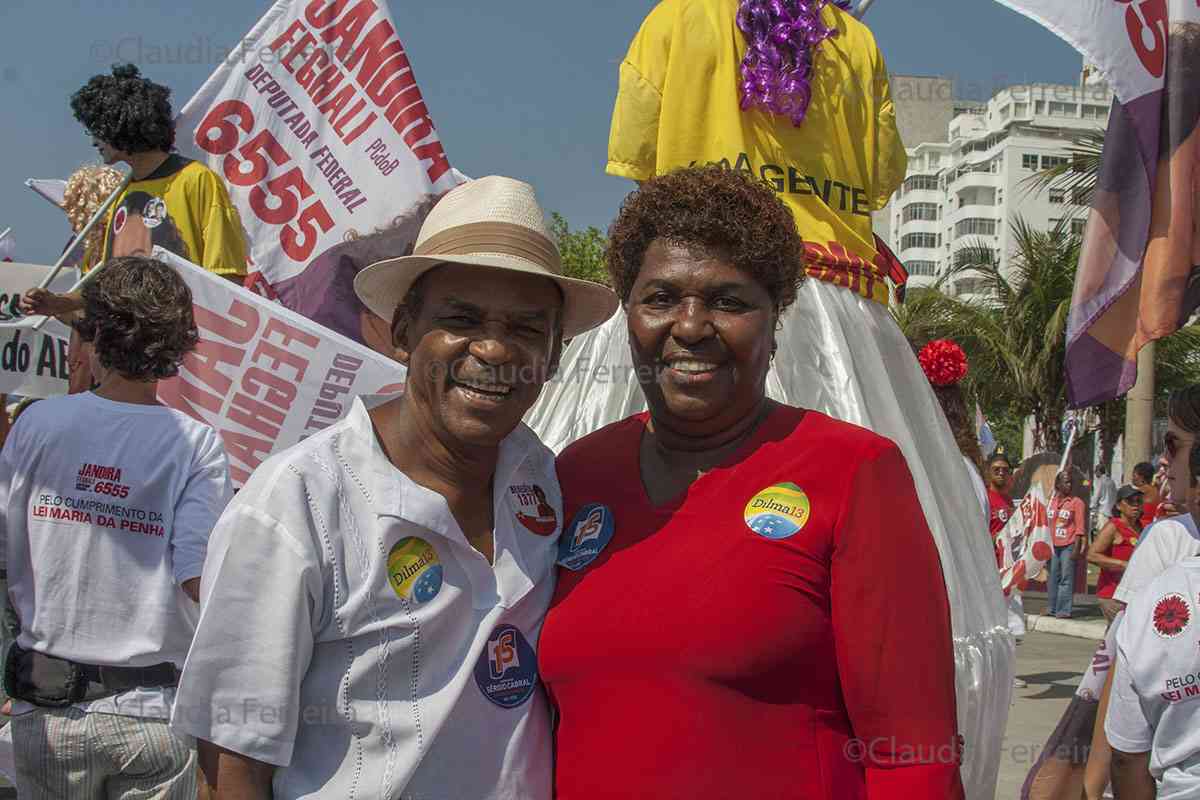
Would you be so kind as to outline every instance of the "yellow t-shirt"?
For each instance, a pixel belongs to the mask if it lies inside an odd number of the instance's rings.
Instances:
[[[246,249],[240,218],[221,179],[203,164],[172,153],[161,166],[144,179],[130,183],[114,205],[108,219],[103,250],[106,260],[114,256],[149,255],[154,245],[159,245],[221,276],[246,275]]]
[[[883,207],[904,177],[907,159],[897,128],[885,64],[870,30],[842,10],[827,5],[822,13],[825,24],[838,32],[819,46],[813,59],[812,100],[804,122],[797,128],[789,119],[757,110],[743,112],[739,105],[740,65],[748,47],[736,24],[737,0],[664,0],[648,15],[622,63],[610,137],[607,172],[640,181],[682,167],[715,162],[768,180],[793,212],[806,249],[806,272],[887,304],[886,268],[876,249],[870,213]]]

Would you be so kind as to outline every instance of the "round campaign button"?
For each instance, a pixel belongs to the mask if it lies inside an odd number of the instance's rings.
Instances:
[[[503,708],[515,708],[526,702],[533,693],[538,681],[536,654],[519,629],[511,625],[499,625],[493,630],[474,669],[474,677],[481,691],[489,701]]]
[[[576,514],[559,541],[558,564],[573,571],[581,570],[597,558],[612,539],[615,527],[612,512],[605,506],[595,502],[582,507]]]
[[[744,519],[747,526],[756,533],[768,539],[782,539],[790,537],[804,528],[810,516],[810,502],[805,492],[794,483],[780,483],[761,490],[751,498],[744,509]]]
[[[420,604],[432,600],[439,592],[443,582],[443,568],[435,548],[425,540],[417,537],[407,537],[397,542],[388,553],[387,566],[389,583],[397,595],[402,599]]]
[[[1164,638],[1174,638],[1182,634],[1189,625],[1191,620],[1191,608],[1186,598],[1178,593],[1170,593],[1159,599],[1155,604],[1153,611],[1153,622],[1155,633]]]

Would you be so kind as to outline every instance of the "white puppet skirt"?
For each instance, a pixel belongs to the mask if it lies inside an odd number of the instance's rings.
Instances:
[[[884,306],[819,280],[807,279],[800,288],[796,302],[786,313],[767,387],[768,396],[791,405],[813,409],[869,429],[895,441],[905,455],[939,552],[951,608],[954,637],[958,723],[965,745],[962,773],[967,798],[993,799],[1012,689],[1014,649],[991,542],[960,454],[939,405],[907,341]],[[555,452],[600,427],[646,409],[643,396],[634,378],[624,315],[620,311],[603,326],[572,341],[563,356],[560,370],[525,420]]]

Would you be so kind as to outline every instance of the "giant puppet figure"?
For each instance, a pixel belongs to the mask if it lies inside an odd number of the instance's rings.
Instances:
[[[622,63],[609,147],[607,172],[638,181],[687,165],[714,163],[749,172],[769,182],[793,212],[806,246],[808,276],[783,324],[767,389],[771,397],[867,427],[895,441],[906,457],[939,552],[952,610],[959,724],[965,743],[963,778],[968,797],[993,797],[1013,675],[1013,650],[990,541],[980,529],[978,504],[951,432],[907,342],[888,313],[888,271],[873,239],[870,213],[883,207],[905,175],[906,155],[898,133],[885,64],[870,31],[845,10],[821,0],[664,0],[649,13]],[[604,326],[570,343],[555,383],[548,385],[526,420],[556,450],[595,429],[646,408],[632,366],[624,315],[619,313]],[[896,603],[923,588],[916,584],[897,594]]]

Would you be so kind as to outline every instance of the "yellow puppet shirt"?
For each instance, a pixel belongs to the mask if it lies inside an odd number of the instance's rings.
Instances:
[[[221,276],[246,275],[246,248],[239,216],[221,179],[203,164],[172,153],[161,166],[144,179],[130,183],[115,204],[109,216],[104,245],[105,259],[117,256],[140,255],[149,256],[154,245],[161,246]]]
[[[737,0],[664,0],[648,15],[622,63],[610,137],[607,172],[640,181],[681,167],[713,163],[752,174],[770,183],[793,212],[805,244],[807,273],[887,304],[886,268],[876,248],[870,213],[883,207],[904,177],[907,159],[897,128],[886,68],[871,31],[848,14],[830,5],[822,10],[824,22],[837,33],[818,47],[813,60],[812,101],[802,125],[756,109],[744,113],[740,108],[740,65],[748,47],[736,23]]]

